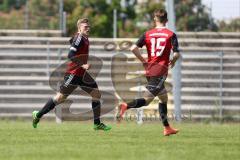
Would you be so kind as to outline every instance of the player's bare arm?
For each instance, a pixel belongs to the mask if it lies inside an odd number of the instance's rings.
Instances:
[[[144,64],[146,63],[146,61],[142,56],[140,51],[137,45],[134,44],[130,49],[139,60]]]
[[[180,54],[178,42],[178,39],[175,33],[174,33],[171,38],[171,42],[173,54],[173,57],[172,58],[169,62],[170,67],[173,68],[174,67],[176,62],[180,57],[181,55]]]
[[[173,55],[173,57],[169,62],[170,67],[173,68],[174,67],[176,62],[180,57],[180,53],[178,52],[174,52]]]
[[[143,33],[140,37],[136,43],[136,44],[133,45],[130,49],[139,60],[143,63],[144,67],[146,67],[147,63],[147,61],[143,58],[139,49],[140,48],[142,48],[145,44],[145,33]]]
[[[92,66],[89,64],[83,64],[81,67],[86,70],[87,70]]]

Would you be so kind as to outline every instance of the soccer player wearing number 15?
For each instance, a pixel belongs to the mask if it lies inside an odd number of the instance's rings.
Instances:
[[[117,119],[120,121],[122,118],[124,113],[127,109],[134,108],[138,108],[143,106],[147,106],[157,95],[159,99],[159,113],[163,123],[164,127],[164,135],[167,136],[173,134],[177,134],[178,130],[171,127],[170,126],[167,119],[167,105],[168,97],[167,92],[164,86],[164,82],[167,77],[169,64],[172,67],[174,67],[175,63],[180,56],[178,46],[178,42],[176,34],[169,30],[165,26],[168,20],[166,11],[161,9],[154,11],[153,18],[156,28],[146,31],[139,39],[136,44],[131,47],[131,50],[135,55],[143,64],[145,68],[146,72],[146,77],[148,82],[147,87],[146,85],[147,90],[144,94],[143,98],[136,99],[128,103],[123,103],[119,105],[118,109]],[[141,55],[139,48],[141,48],[145,45],[146,46],[148,55],[148,60],[146,61]],[[171,50],[173,50],[173,58],[169,61]]]

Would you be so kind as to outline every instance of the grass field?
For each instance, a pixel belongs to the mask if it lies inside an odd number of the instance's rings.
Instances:
[[[240,158],[240,124],[200,124],[186,123],[176,124],[174,125],[182,131],[177,135],[166,137],[162,136],[162,128],[160,123],[144,124],[139,126],[134,123],[125,123],[120,125],[112,124],[113,128],[111,132],[93,131],[91,123],[85,122],[71,122],[60,124],[60,125],[53,122],[42,122],[38,129],[33,129],[30,122],[0,121],[0,160],[11,160],[15,159],[24,160],[44,160],[42,159],[57,160],[79,159],[86,160],[90,159],[99,160],[112,160],[116,159],[129,160],[211,160],[236,160]]]

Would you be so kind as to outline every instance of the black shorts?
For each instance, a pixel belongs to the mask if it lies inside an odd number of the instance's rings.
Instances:
[[[61,84],[59,92],[65,95],[69,95],[78,87],[79,87],[83,90],[88,93],[91,93],[94,89],[98,89],[98,86],[96,82],[91,76],[88,72],[85,72],[84,76],[82,76],[82,77],[71,74],[67,75],[64,76],[64,82]]]
[[[162,94],[163,91],[165,91],[165,88],[164,83],[166,79],[166,77],[165,76],[161,76],[159,77],[146,77],[148,82],[148,85],[147,83],[146,87],[150,93],[151,93],[155,96]]]

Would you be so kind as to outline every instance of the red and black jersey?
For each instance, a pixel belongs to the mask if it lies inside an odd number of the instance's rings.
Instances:
[[[157,27],[155,28],[145,32],[139,39],[136,43],[137,46],[141,48],[145,45],[147,49],[148,57],[148,65],[146,69],[146,76],[167,76],[168,72],[169,60],[171,50],[173,50],[173,52],[179,52],[178,45],[177,35],[165,27]]]
[[[81,66],[84,64],[88,64],[87,63],[89,52],[89,41],[87,37],[85,37],[79,33],[78,32],[75,36],[70,39],[70,42],[71,46],[68,54],[68,58],[72,60],[68,62],[67,67],[66,74],[72,74],[78,76],[83,76],[84,72],[85,74],[85,68],[84,70]]]

